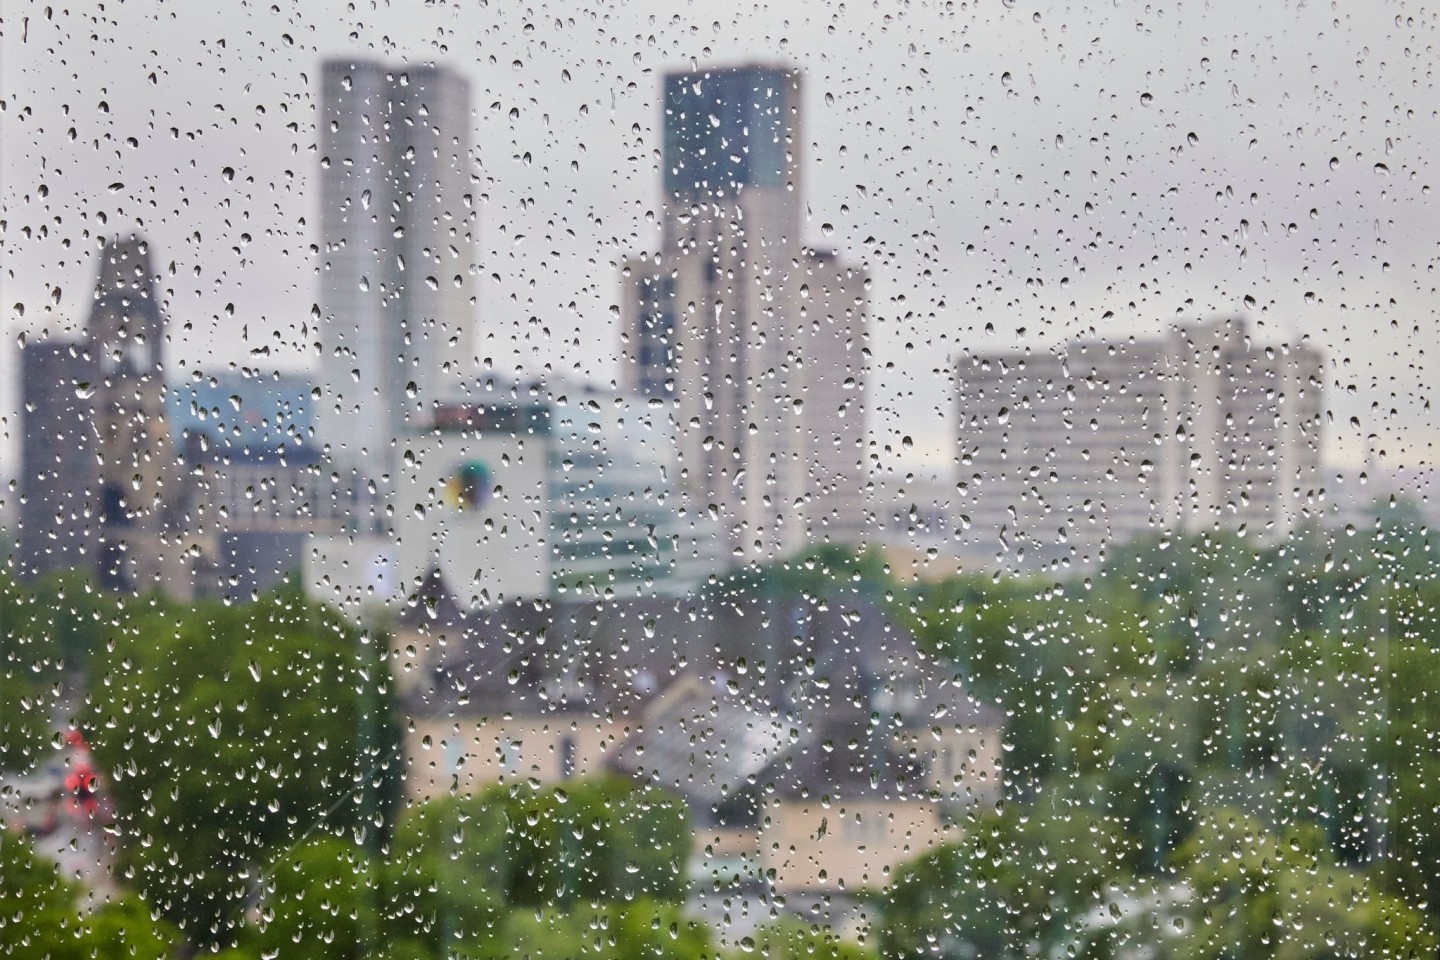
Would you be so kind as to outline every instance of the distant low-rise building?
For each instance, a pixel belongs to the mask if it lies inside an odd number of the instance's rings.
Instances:
[[[313,381],[307,374],[226,370],[213,373],[196,370],[185,380],[170,382],[165,396],[171,434],[184,446],[187,439],[200,439],[207,449],[256,455],[282,448],[313,445]]]
[[[540,404],[498,402],[437,405],[429,427],[395,437],[397,473],[368,504],[356,498],[360,491],[344,477],[318,491],[318,497],[335,496],[355,508],[342,530],[313,537],[305,558],[304,581],[310,594],[357,619],[407,603],[435,573],[465,610],[491,606],[513,598],[542,598],[549,594],[547,468],[550,426],[547,410]]]
[[[717,521],[703,505],[687,495],[679,483],[672,425],[664,405],[637,395],[618,393],[586,384],[532,388],[547,395],[552,425],[547,487],[550,504],[549,560],[552,589],[558,595],[600,596],[679,596],[693,591],[710,575],[725,571],[731,558]]]
[[[959,812],[999,800],[1003,714],[971,697],[958,677],[923,655],[910,634],[870,603],[782,600],[761,596],[618,599],[610,601],[517,601],[470,612],[445,593],[438,578],[401,615],[391,656],[407,719],[407,790],[414,799],[473,792],[496,782],[555,782],[609,769],[680,795],[691,809],[700,897],[740,895],[758,904],[779,893],[795,911],[887,883],[894,867],[944,838]]]

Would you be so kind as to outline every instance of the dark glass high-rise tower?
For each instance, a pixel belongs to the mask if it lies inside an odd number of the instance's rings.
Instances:
[[[789,68],[750,66],[692,73],[673,73],[666,76],[664,92],[664,187],[671,200],[713,202],[749,189],[797,191],[798,149],[801,86],[799,73]]]

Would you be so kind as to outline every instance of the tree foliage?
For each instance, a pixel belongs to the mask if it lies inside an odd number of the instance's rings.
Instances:
[[[1057,807],[1013,808],[976,818],[959,841],[936,848],[897,870],[892,885],[874,896],[882,915],[879,949],[885,960],[915,960],[919,958],[1016,957],[1058,954],[1081,938],[1080,919],[1111,895],[1114,885],[1128,881],[1134,850],[1121,825],[1066,805]]]
[[[0,956],[49,958],[53,960],[120,960],[127,957],[165,957],[177,955],[181,941],[177,930],[152,915],[150,908],[137,897],[124,894],[107,902],[89,903],[78,886],[62,879],[55,864],[37,855],[28,840],[17,834],[0,832]]]
[[[80,723],[90,734],[96,760],[111,773],[120,826],[122,867],[148,899],[199,945],[230,943],[253,894],[253,877],[272,855],[318,828],[349,832],[373,850],[386,840],[399,786],[398,742],[379,639],[365,635],[289,590],[244,607],[205,602],[183,609],[155,600],[130,604],[103,649],[91,652],[89,704]]]

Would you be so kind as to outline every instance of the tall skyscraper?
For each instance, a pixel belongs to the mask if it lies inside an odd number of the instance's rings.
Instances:
[[[1076,342],[1063,352],[972,354],[961,359],[957,372],[959,478],[953,513],[963,518],[956,536],[962,557],[1021,570],[1098,561],[1106,545],[1161,531],[1242,530],[1264,543],[1286,535],[1308,516],[1319,516],[1323,364],[1319,353],[1306,343],[1263,348],[1252,343],[1245,322],[1237,319],[1179,325],[1158,338]]]
[[[322,65],[320,114],[320,395],[315,410],[317,441],[329,447],[332,465],[372,480],[394,475],[395,437],[429,422],[430,412],[472,353],[475,204],[471,174],[469,89],[465,79],[438,65],[410,66],[340,58]]]
[[[750,66],[667,75],[664,86],[662,247],[659,255],[626,264],[622,314],[622,376],[628,390],[672,400],[683,485],[695,505],[717,512],[732,549],[749,555],[782,556],[813,540],[852,539],[859,529],[859,489],[863,487],[865,278],[860,270],[806,248],[802,241],[801,76],[781,67]]]

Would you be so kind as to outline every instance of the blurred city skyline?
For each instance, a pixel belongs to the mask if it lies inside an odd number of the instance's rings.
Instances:
[[[1089,11],[999,2],[918,7],[904,13],[816,4],[776,10],[709,5],[694,19],[652,2],[609,11],[425,8],[346,10],[342,3],[308,5],[304,14],[126,4],[115,16],[22,5],[3,24],[4,317],[6,338],[73,333],[85,319],[100,241],[141,228],[164,275],[175,381],[200,368],[314,369],[316,101],[321,58],[342,53],[451,66],[471,80],[480,233],[474,357],[503,375],[561,373],[607,382],[617,379],[619,263],[659,245],[660,86],[665,71],[763,60],[805,70],[804,241],[839,251],[869,270],[873,367],[870,427],[877,449],[913,447],[880,465],[948,471],[955,452],[950,359],[967,349],[1050,348],[1078,336],[1147,336],[1178,320],[1246,313],[1261,344],[1308,339],[1327,356],[1327,461],[1359,464],[1383,450],[1391,468],[1429,465],[1435,434],[1423,364],[1437,305],[1430,275],[1428,147],[1440,141],[1435,113],[1411,110],[1434,90],[1426,71],[1435,17],[1344,19],[1314,3],[1264,11],[1236,3]],[[0,467],[16,470],[14,346],[0,360],[6,422]]]

